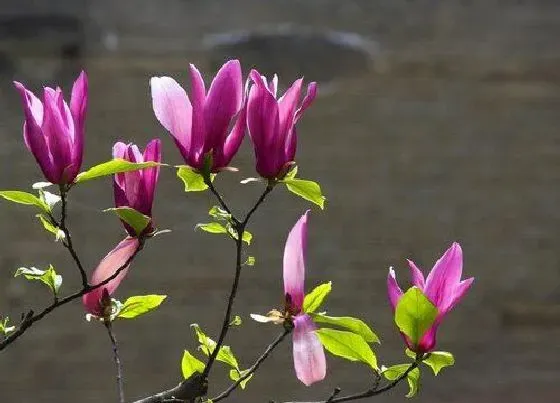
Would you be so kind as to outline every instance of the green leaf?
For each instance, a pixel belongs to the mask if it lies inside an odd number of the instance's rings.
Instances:
[[[39,190],[39,196],[40,200],[46,204],[49,208],[49,211],[52,211],[52,209],[57,203],[61,201],[61,197],[58,195],[47,191],[41,190]]]
[[[344,328],[362,337],[367,343],[380,343],[380,340],[367,324],[361,320],[353,317],[333,317],[322,313],[318,314],[311,313],[310,315],[315,323],[322,323],[336,326]]]
[[[145,295],[141,296],[133,296],[128,298],[123,304],[117,317],[122,318],[130,319],[144,314],[153,310],[159,306],[166,299],[167,295]]]
[[[305,180],[294,178],[286,177],[281,181],[285,183],[289,191],[317,205],[322,209],[324,209],[324,205],[326,198],[322,194],[320,186],[318,183],[309,180]]]
[[[327,295],[331,292],[332,286],[332,281],[320,285],[316,287],[309,293],[304,297],[303,308],[304,313],[312,313],[316,311],[322,304]]]
[[[200,344],[199,348],[208,356],[213,352],[216,346],[216,342],[210,338],[203,332],[198,324],[192,324],[191,326],[194,330]],[[222,345],[216,357],[216,360],[223,362],[229,365],[234,368],[238,369],[239,367],[236,359],[230,347],[225,345]]]
[[[293,165],[292,167],[284,177],[283,179],[292,179],[296,177],[298,171],[298,167],[297,165]]]
[[[240,371],[236,369],[232,369],[229,371],[229,375],[230,379],[236,382],[242,377],[246,375],[247,374],[249,370],[246,370]],[[247,378],[240,382],[239,387],[240,385],[241,389],[245,389],[247,382],[252,378],[254,374],[249,375]]]
[[[62,230],[51,223],[51,221],[42,214],[37,214],[36,216],[40,221],[44,228],[49,232],[50,232],[55,235],[55,241],[58,241],[65,238],[65,234]]]
[[[188,166],[179,166],[177,172],[177,176],[183,181],[185,188],[185,192],[198,191],[204,191],[209,187],[205,184],[203,175],[196,171],[192,168]]]
[[[215,219],[219,221],[229,221],[232,215],[227,212],[227,211],[220,207],[215,205],[209,210],[208,214]]]
[[[15,273],[14,277],[23,276],[28,280],[32,280],[39,281],[45,284],[51,290],[54,295],[57,295],[60,287],[62,283],[62,276],[57,274],[53,266],[49,264],[49,268],[46,270],[41,270],[34,267],[29,268],[23,267],[18,268]]]
[[[246,243],[248,244],[246,245],[250,245],[253,237],[251,233],[248,231],[244,231],[242,235],[242,241]]]
[[[240,316],[239,315],[235,315],[235,316],[231,321],[229,324],[229,326],[240,326],[242,324],[242,320]]]
[[[425,333],[433,324],[438,313],[437,309],[426,297],[418,287],[411,287],[400,299],[396,307],[395,314],[395,322],[401,331],[410,338],[413,344],[416,345]]]
[[[115,159],[96,165],[84,172],[78,174],[74,182],[77,183],[81,183],[90,180],[114,174],[139,170],[145,168],[159,166],[163,165],[163,164],[151,161],[139,163],[135,163],[122,159]]]
[[[248,256],[244,264],[244,265],[249,266],[254,266],[256,262],[256,260],[254,256]]]
[[[50,209],[49,205],[33,194],[21,191],[11,191],[0,191],[0,196],[9,201],[20,204],[28,205],[32,205],[37,207],[43,211],[49,213]]]
[[[429,353],[427,358],[425,358],[422,362],[430,367],[433,371],[436,377],[442,369],[446,367],[454,365],[455,361],[454,357],[451,353],[443,351],[434,351]]]
[[[223,224],[216,222],[212,222],[208,223],[200,223],[195,226],[195,229],[199,229],[206,232],[216,234],[226,233],[225,234],[229,233],[227,229]]]
[[[195,372],[202,373],[205,367],[205,364],[192,355],[189,351],[185,350],[182,359],[181,364],[181,368],[184,379],[189,379]]]
[[[8,326],[9,321],[9,317],[7,317],[2,320],[0,320],[0,333],[1,333],[5,336],[14,331],[16,327],[14,326]]]
[[[150,217],[149,217],[130,207],[124,206],[125,207],[109,208],[102,211],[107,212],[114,212],[119,218],[125,222],[131,227],[132,227],[138,236],[144,231],[151,221]]]
[[[360,336],[352,332],[342,331],[326,328],[322,328],[315,331],[323,346],[331,353],[351,361],[360,361],[365,363],[375,370],[377,370],[377,360],[375,354],[365,340]]]
[[[388,381],[393,381],[401,377],[409,368],[411,364],[399,364],[383,369],[382,373]],[[408,383],[409,387],[409,392],[405,397],[410,398],[417,394],[420,385],[419,381],[420,375],[420,371],[418,367],[408,373],[407,378]]]

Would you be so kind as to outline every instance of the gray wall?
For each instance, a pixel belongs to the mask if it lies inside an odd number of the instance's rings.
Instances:
[[[556,43],[560,30],[560,5],[552,0],[520,1],[243,1],[151,0],[22,2],[3,0],[0,17],[12,29],[0,35],[0,188],[26,188],[42,177],[21,141],[22,112],[10,80],[19,79],[39,89],[43,83],[61,83],[66,90],[82,65],[90,76],[91,99],[87,131],[86,166],[109,158],[111,144],[118,139],[143,143],[156,135],[164,139],[164,159],[177,164],[181,158],[151,112],[148,77],[169,74],[185,82],[187,62],[195,62],[208,72],[226,53],[206,47],[209,35],[227,31],[284,32],[287,23],[304,35],[300,41],[276,42],[268,36],[257,50],[249,45],[229,50],[245,60],[245,71],[254,63],[260,66],[273,58],[281,77],[293,77],[295,64],[308,79],[325,76],[321,95],[301,123],[298,159],[302,176],[319,180],[328,198],[328,209],[312,215],[308,253],[308,288],[330,278],[335,286],[327,307],[332,314],[359,314],[376,328],[385,343],[379,348],[382,364],[402,360],[401,341],[392,324],[386,300],[385,281],[388,266],[393,265],[404,283],[408,275],[405,258],[412,258],[427,269],[452,240],[460,240],[465,250],[465,274],[478,278],[468,297],[439,330],[439,348],[456,353],[457,365],[434,381],[427,370],[419,402],[553,401],[559,392],[560,280],[559,260],[560,144],[558,133],[560,98],[560,52]],[[116,323],[125,365],[127,396],[138,397],[175,384],[180,378],[179,363],[183,348],[195,348],[189,325],[194,322],[216,335],[232,273],[233,249],[225,240],[192,231],[214,201],[207,194],[185,195],[172,171],[163,171],[154,210],[160,226],[174,231],[151,242],[118,292],[118,297],[149,292],[167,292],[170,298],[159,311],[138,321]],[[104,329],[84,321],[80,303],[60,309],[0,355],[0,397],[13,402],[98,402],[115,400],[113,362]],[[65,276],[63,290],[70,292],[79,282],[65,251],[42,232],[27,209],[2,203],[0,211],[3,227],[0,249],[0,312],[16,319],[25,308],[42,306],[49,301],[40,286],[11,278],[17,266],[54,264]],[[256,217],[251,229],[256,238],[250,249],[258,264],[245,272],[235,313],[265,312],[281,303],[281,251],[288,230],[307,205],[278,188]],[[288,342],[277,350],[245,392],[236,393],[233,402],[326,397],[336,385],[349,392],[362,389],[368,380],[367,369],[329,358],[329,378],[314,389],[300,386],[293,373]],[[119,223],[99,210],[111,206],[112,196],[108,180],[73,190],[70,221],[80,252],[90,268],[123,236]],[[298,46],[326,29],[362,34],[373,57],[366,70],[360,58],[346,64],[339,50],[317,43],[304,52]],[[259,194],[255,184],[240,189],[237,180],[254,175],[249,141],[235,160],[242,173],[221,175],[217,183],[240,211]],[[278,330],[247,321],[227,340],[247,367]],[[56,13],[69,15],[78,21],[53,28],[30,23],[25,36],[6,21],[16,15]],[[217,391],[227,384],[224,373],[217,371],[210,389]],[[403,401],[404,389],[379,400]]]

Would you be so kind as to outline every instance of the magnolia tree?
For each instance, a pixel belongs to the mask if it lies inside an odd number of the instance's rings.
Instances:
[[[251,70],[245,84],[239,61],[231,59],[221,67],[207,90],[202,76],[194,65],[190,65],[190,94],[171,77],[154,77],[150,80],[153,109],[156,118],[170,134],[184,160],[185,165],[171,166],[162,162],[160,139],[151,140],[142,152],[136,145],[119,142],[113,146],[113,159],[81,172],[88,94],[87,76],[83,71],[73,85],[69,104],[65,101],[61,88],[44,88],[41,99],[19,82],[13,83],[21,97],[24,118],[23,137],[47,181],[33,184],[33,193],[13,190],[0,192],[3,199],[33,207],[40,222],[69,252],[81,278],[81,288],[62,293],[62,277],[51,264],[48,268],[20,267],[14,276],[43,283],[52,295],[52,302],[40,312],[24,312],[19,323],[11,323],[7,317],[0,321],[0,351],[8,347],[53,311],[73,301],[81,300],[89,321],[105,326],[110,338],[116,367],[119,402],[124,403],[123,370],[112,325],[115,320],[135,318],[157,308],[165,299],[165,295],[132,296],[122,302],[114,298],[119,285],[129,275],[132,262],[154,237],[162,233],[155,224],[152,209],[159,173],[173,168],[188,192],[209,191],[217,204],[209,209],[210,222],[195,225],[200,230],[229,237],[235,245],[233,280],[220,332],[211,338],[196,324],[191,325],[200,347],[194,354],[185,350],[180,363],[184,379],[176,386],[136,401],[140,403],[171,402],[217,402],[227,398],[238,389],[244,389],[278,344],[289,338],[293,346],[294,375],[307,386],[323,380],[327,373],[325,351],[337,357],[365,364],[372,378],[363,391],[344,395],[338,387],[321,401],[340,402],[369,398],[386,392],[405,379],[409,387],[408,397],[417,394],[421,367],[423,363],[435,373],[455,363],[452,353],[436,350],[436,333],[446,315],[464,296],[473,282],[472,278],[462,280],[462,251],[459,243],[452,243],[426,277],[418,266],[408,259],[413,286],[404,291],[399,287],[393,268],[389,269],[387,281],[388,298],[396,327],[404,342],[406,362],[390,366],[379,366],[375,349],[381,340],[364,320],[350,316],[332,317],[321,309],[332,283],[326,282],[307,293],[305,285],[307,233],[311,212],[305,211],[288,233],[283,255],[284,305],[250,316],[255,321],[279,326],[281,331],[251,366],[242,368],[226,340],[229,330],[243,320],[232,312],[243,269],[254,264],[255,258],[244,253],[252,238],[248,228],[254,214],[273,190],[282,187],[323,209],[325,200],[318,183],[298,178],[296,165],[297,123],[316,98],[318,84],[310,83],[301,102],[303,79],[296,80],[279,98],[277,75],[269,81],[256,70]],[[67,224],[69,202],[72,189],[89,181],[112,175],[115,207],[105,210],[116,213],[128,235],[108,253],[90,274],[73,244],[71,232]],[[263,188],[262,194],[243,216],[234,215],[224,197],[214,185],[214,178],[223,171],[235,169],[229,166],[247,132],[254,147],[256,178],[247,178],[241,183],[256,182]],[[208,393],[212,370],[217,361],[229,367],[230,387],[215,394]]]

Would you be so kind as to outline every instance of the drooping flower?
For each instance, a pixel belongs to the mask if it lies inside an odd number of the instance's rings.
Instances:
[[[475,279],[469,278],[461,281],[463,262],[462,250],[458,242],[454,242],[451,246],[435,264],[426,279],[421,271],[412,260],[408,260],[413,285],[419,288],[430,301],[437,308],[438,314],[433,324],[421,338],[417,345],[413,344],[407,336],[403,335],[408,346],[412,351],[423,353],[432,351],[436,345],[436,331],[447,313],[451,311],[463,298]],[[394,270],[390,268],[387,282],[389,299],[391,305],[394,311],[403,293],[397,282]]]
[[[281,179],[287,172],[295,159],[297,140],[296,125],[303,113],[315,99],[317,92],[317,83],[311,82],[307,88],[307,94],[299,106],[303,79],[296,80],[283,96],[276,100],[278,80],[276,75],[270,83],[256,70],[250,71],[250,77],[254,84],[249,91],[247,106],[247,124],[250,136],[253,142],[256,159],[256,170],[262,177],[270,179]]]
[[[111,276],[119,269],[124,266],[139,248],[140,242],[137,238],[127,237],[121,242],[103,258],[93,273],[90,280],[90,285],[97,285]],[[82,300],[85,310],[89,313],[102,318],[110,316],[111,303],[110,298],[126,275],[129,269],[128,264],[117,276],[106,284],[93,290],[82,297]]]
[[[114,191],[114,198],[116,207],[130,207],[151,218],[152,218],[152,208],[156,186],[159,174],[159,166],[139,170],[116,174],[113,179]],[[159,139],[154,139],[147,144],[143,155],[136,145],[117,142],[113,148],[113,157],[127,160],[128,161],[138,163],[150,161],[161,162],[161,143]],[[135,231],[127,224],[123,221],[124,226],[131,236],[136,236]],[[143,232],[148,233],[154,229],[151,222]]]
[[[305,269],[305,256],[307,232],[307,223],[309,212],[308,210],[298,221],[289,233],[284,250],[283,268],[284,286],[286,302],[286,314],[293,324],[293,354],[295,371],[299,380],[308,386],[323,379],[326,374],[326,361],[323,347],[315,333],[316,327],[311,317],[303,312]]]
[[[71,184],[79,172],[82,162],[86,112],[88,100],[88,82],[86,74],[83,70],[74,83],[69,107],[64,99],[61,88],[44,88],[42,101],[38,98],[21,83],[14,81],[14,85],[20,94],[24,106],[25,122],[23,128],[24,140],[27,147],[33,154],[47,180],[56,184]]]
[[[159,121],[171,134],[187,165],[200,171],[210,168],[211,172],[216,172],[228,165],[239,148],[245,133],[246,123],[241,66],[238,60],[230,60],[222,66],[213,80],[207,94],[203,79],[197,68],[191,63],[190,68],[191,89],[189,98],[185,91],[172,77],[152,77],[150,81],[154,114]],[[211,156],[211,167],[205,167],[209,156]]]

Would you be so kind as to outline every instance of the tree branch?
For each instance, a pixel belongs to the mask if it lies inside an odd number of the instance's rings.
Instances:
[[[113,353],[115,363],[117,372],[117,384],[119,395],[119,403],[125,403],[124,393],[123,378],[122,365],[119,354],[117,341],[113,332],[111,322],[107,320],[104,324],[106,328],[111,342]]]
[[[134,252],[123,265],[118,268],[113,274],[101,282],[95,285],[89,285],[76,292],[54,302],[45,308],[39,313],[35,315],[33,311],[29,311],[24,318],[17,329],[6,338],[0,342],[0,351],[1,351],[16,340],[22,335],[36,322],[40,321],[42,319],[55,309],[85,295],[85,294],[105,285],[118,276],[133,260],[143,248],[144,244],[144,240],[140,239],[139,245]]]
[[[238,380],[225,390],[215,397],[210,399],[215,403],[228,397],[234,390],[238,388],[241,383],[252,375],[267,358],[271,353],[284,339],[291,331],[291,329],[285,328],[283,332],[270,344],[259,358],[255,362],[244,375],[239,378]]]

